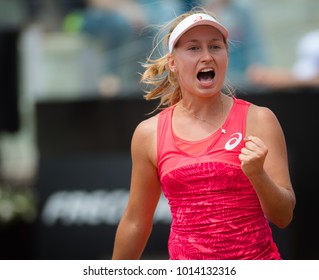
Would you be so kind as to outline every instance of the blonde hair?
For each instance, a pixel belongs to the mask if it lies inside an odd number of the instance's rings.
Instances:
[[[149,100],[160,99],[159,104],[155,110],[164,107],[171,106],[179,102],[182,98],[182,93],[178,82],[175,73],[171,72],[168,65],[168,43],[170,35],[176,26],[185,18],[196,13],[202,13],[209,14],[215,18],[217,17],[213,14],[200,7],[194,7],[188,12],[184,13],[173,20],[159,27],[159,30],[154,39],[154,47],[151,54],[142,66],[146,69],[141,76],[140,82],[146,85],[144,99]],[[233,95],[233,89],[226,81],[225,88],[228,94]],[[160,46],[163,48],[159,50],[160,58],[151,58]],[[225,39],[225,44],[228,50],[228,43]],[[166,30],[170,30],[167,33]],[[163,39],[160,39],[161,35]],[[149,90],[146,88],[152,88]]]

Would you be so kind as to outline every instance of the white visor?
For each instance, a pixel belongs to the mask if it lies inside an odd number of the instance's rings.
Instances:
[[[169,52],[172,53],[174,47],[177,42],[182,35],[187,31],[192,28],[196,26],[203,25],[208,25],[214,27],[222,33],[222,34],[226,41],[228,37],[228,30],[222,25],[214,18],[208,14],[204,14],[198,13],[199,14],[194,14],[182,20],[175,28],[172,32],[169,39]]]

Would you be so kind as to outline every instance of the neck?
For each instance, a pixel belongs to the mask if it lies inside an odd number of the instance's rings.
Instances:
[[[222,94],[221,94],[217,104],[212,105],[214,106],[209,107],[205,114],[207,116],[204,116],[203,111],[203,110],[196,112],[190,108],[192,106],[185,106],[185,105],[182,99],[178,104],[181,109],[186,113],[193,118],[205,123],[209,124],[209,125],[214,127],[218,127],[220,126],[224,116],[224,102]]]

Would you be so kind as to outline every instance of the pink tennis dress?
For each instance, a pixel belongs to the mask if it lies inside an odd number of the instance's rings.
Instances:
[[[169,258],[173,260],[178,259],[204,260],[211,259],[233,260],[240,259],[281,259],[278,249],[272,238],[272,232],[268,221],[265,217],[254,189],[250,182],[241,169],[238,157],[241,149],[244,145],[244,140],[247,111],[250,103],[234,97],[234,104],[222,128],[217,131],[207,138],[199,141],[192,142],[177,138],[172,129],[172,115],[175,105],[164,110],[159,114],[158,125],[158,171],[164,195],[168,200],[172,217],[171,229],[168,244]],[[201,145],[206,144],[206,148],[196,154],[190,153],[187,147],[191,148],[194,143]]]

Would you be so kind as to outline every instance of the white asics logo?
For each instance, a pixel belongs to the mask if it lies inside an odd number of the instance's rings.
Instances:
[[[225,147],[226,150],[231,150],[235,148],[240,142],[242,139],[242,134],[240,133],[234,133],[230,136],[231,138],[226,142]]]

